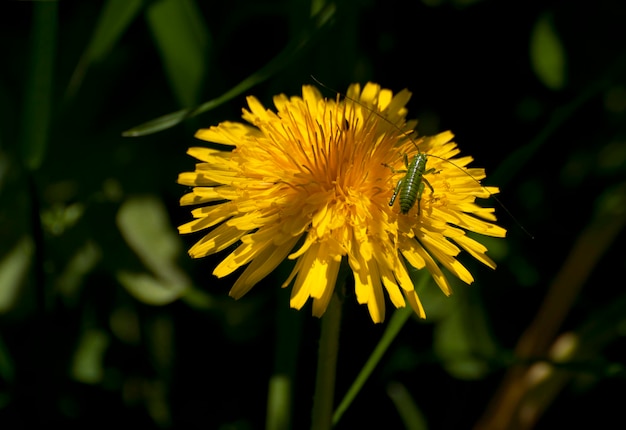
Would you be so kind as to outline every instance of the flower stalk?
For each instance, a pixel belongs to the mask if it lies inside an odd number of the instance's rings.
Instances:
[[[318,355],[318,359],[315,388],[312,412],[312,430],[329,430],[332,426],[332,420],[333,414],[337,359],[338,355],[341,317],[341,302],[336,292],[332,297],[328,307],[324,315],[321,319],[321,328]]]

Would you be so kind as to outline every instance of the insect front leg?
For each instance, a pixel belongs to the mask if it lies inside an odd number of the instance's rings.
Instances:
[[[390,169],[391,170],[393,174],[403,173],[407,173],[407,170],[397,170],[392,166],[384,163],[382,165]],[[409,168],[409,162],[407,154],[404,154],[403,157],[403,161],[406,168],[407,169]]]
[[[440,173],[436,170],[437,169],[433,167],[433,168],[428,169],[422,174],[424,175],[432,173]],[[430,184],[429,185],[430,187]],[[432,187],[431,188],[432,190]]]

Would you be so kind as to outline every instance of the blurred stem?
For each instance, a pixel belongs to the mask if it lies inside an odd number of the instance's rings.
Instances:
[[[339,298],[335,292],[324,315],[323,314],[318,355],[318,360],[315,391],[313,402],[312,417],[312,430],[323,430],[330,429],[332,425],[332,418],[337,360],[339,344],[339,337],[341,317],[341,303]]]
[[[284,304],[289,302],[290,292],[286,289],[281,289],[277,295],[279,304],[277,304],[276,333],[275,365],[273,374],[269,382],[267,412],[265,430],[286,430],[291,428],[292,415],[293,383],[297,368],[298,358],[302,329],[303,317],[302,312],[295,312]]]
[[[44,268],[44,236],[41,221],[41,213],[40,198],[36,181],[33,172],[28,173],[28,181],[31,207],[30,208],[30,218],[32,229],[33,240],[35,244],[34,257],[34,271],[36,290],[36,302],[37,308],[42,314],[46,312],[46,280]]]
[[[413,311],[409,306],[395,311],[381,339],[370,356],[338,407],[333,417],[333,424],[337,424],[343,415],[362,388],[369,377],[380,361],[387,350],[408,319],[413,315]]]
[[[43,161],[49,139],[49,133],[52,111],[53,73],[55,60],[58,23],[58,7],[57,2],[34,2],[33,7],[33,14],[31,34],[30,65],[24,95],[21,129],[21,154],[24,165],[31,171],[37,170]]]
[[[624,212],[626,189],[626,184],[606,194],[600,202],[596,216],[589,226],[580,234],[563,266],[553,281],[541,306],[534,319],[520,338],[515,351],[516,358],[526,362],[548,357],[550,348],[554,343],[562,323],[592,271],[626,224],[626,217]],[[480,430],[503,429],[524,429],[528,427],[527,423],[528,417],[524,407],[527,394],[533,389],[536,381],[532,374],[532,367],[528,364],[513,367],[508,372],[482,418],[475,428]]]
[[[383,335],[365,364],[361,370],[336,409],[333,418],[333,425],[337,425],[343,415],[356,397],[379,363],[383,356],[411,316],[415,315],[411,307],[404,307],[396,310],[391,318]],[[432,279],[429,273],[424,272],[421,277],[418,283],[415,287],[416,291],[422,291]]]

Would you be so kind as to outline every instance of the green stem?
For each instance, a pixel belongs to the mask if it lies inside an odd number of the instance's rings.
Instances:
[[[335,292],[326,311],[322,318],[322,322],[318,355],[318,361],[315,390],[312,413],[312,430],[326,430],[332,428],[332,419],[334,396],[336,368],[339,344],[339,336],[341,316],[341,302]]]
[[[337,407],[333,417],[333,425],[336,425],[352,403],[365,384],[404,325],[414,313],[410,307],[405,307],[395,311],[384,332],[383,335],[377,345],[346,394]],[[419,281],[415,286],[416,291],[420,292],[424,290],[432,278],[429,273],[423,272]]]

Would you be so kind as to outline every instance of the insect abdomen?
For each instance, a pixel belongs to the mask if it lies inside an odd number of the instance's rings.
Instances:
[[[423,188],[422,180],[422,176],[425,170],[427,158],[425,154],[418,154],[413,159],[409,165],[408,164],[406,175],[403,181],[402,186],[399,192],[400,208],[402,214],[407,214],[416,203],[417,199],[421,197],[420,188]]]

